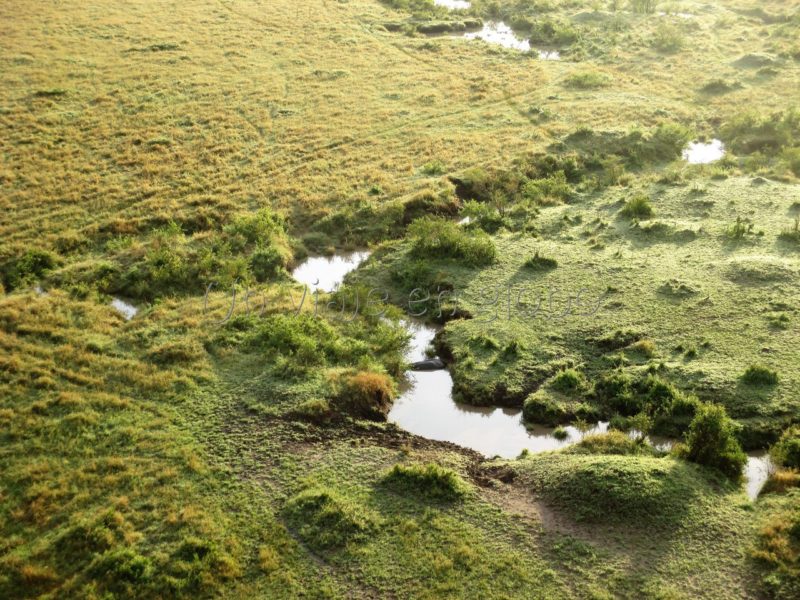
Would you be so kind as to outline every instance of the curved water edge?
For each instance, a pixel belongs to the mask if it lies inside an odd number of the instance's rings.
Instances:
[[[408,371],[400,396],[394,403],[387,417],[388,421],[415,435],[438,441],[450,442],[476,451],[487,457],[516,458],[525,450],[534,453],[557,450],[578,442],[586,435],[607,432],[610,425],[604,421],[582,432],[573,426],[564,427],[567,436],[555,437],[553,428],[538,426],[525,426],[521,410],[496,407],[479,407],[455,402],[452,397],[453,380],[448,370],[431,371]],[[317,289],[330,291],[340,284],[347,273],[355,269],[369,256],[369,252],[364,251],[342,256],[308,258],[292,273],[296,280],[309,286],[312,292]],[[410,364],[429,358],[429,350],[437,332],[436,327],[409,320],[402,322],[412,337],[405,358]],[[772,465],[766,451],[750,452],[744,472],[746,490],[750,500],[755,499],[772,471]],[[676,440],[651,436],[650,442],[659,449],[668,450]]]
[[[501,21],[487,21],[479,31],[465,33],[463,37],[468,40],[475,39],[479,39],[492,44],[496,44],[506,48],[513,49],[523,52],[530,52],[532,49],[529,39],[522,39],[517,36],[509,25]],[[538,56],[541,60],[560,60],[560,53],[555,50],[537,50]]]
[[[308,286],[310,292],[318,291],[327,292],[332,292],[341,284],[344,278],[350,271],[354,270],[369,257],[370,251],[357,251],[345,254],[309,257],[293,270],[292,276],[299,282]]]

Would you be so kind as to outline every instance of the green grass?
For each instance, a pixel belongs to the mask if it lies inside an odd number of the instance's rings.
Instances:
[[[391,291],[398,306],[415,286],[465,293],[455,321],[447,325],[438,346],[453,353],[454,394],[463,401],[518,407],[534,396],[559,420],[611,418],[617,410],[652,419],[654,431],[684,433],[702,399],[724,403],[748,448],[775,442],[798,409],[796,326],[798,254],[794,251],[798,161],[796,3],[723,1],[715,12],[698,5],[485,2],[454,14],[426,0],[323,2],[241,0],[161,6],[151,0],[35,6],[14,0],[2,6],[0,125],[3,129],[0,267],[0,597],[451,597],[796,597],[795,495],[774,493],[751,509],[739,490],[686,462],[627,453],[629,441],[589,440],[571,452],[496,466],[465,450],[416,438],[379,421],[399,385],[406,336],[395,319],[310,317],[287,273],[305,255],[373,245],[375,257],[360,276]],[[563,60],[547,61],[447,36],[427,39],[420,31],[458,31],[487,18],[503,19],[538,49],[558,47]],[[486,289],[539,285],[524,297],[525,319],[481,321]],[[679,158],[688,139],[722,138],[730,154],[714,166],[685,166]],[[657,219],[637,226],[617,217],[620,199],[639,195],[657,207]],[[240,305],[223,325],[236,281],[268,300],[263,316]],[[781,375],[775,384],[751,385],[740,376],[761,361]],[[112,294],[134,299],[141,313],[127,323],[108,306]],[[470,491],[454,502],[433,501],[424,491],[462,486]],[[525,268],[536,254],[557,259],[557,268]],[[609,515],[593,510],[586,495],[594,485]],[[403,473],[396,488],[381,479],[396,468]],[[358,290],[353,286],[327,300],[340,304]],[[453,222],[462,209],[474,221],[465,228]],[[711,73],[727,85],[702,88]],[[689,10],[691,19],[653,13]],[[741,558],[755,552],[762,570]],[[766,529],[753,531],[753,510]],[[570,306],[586,317],[561,316]]]

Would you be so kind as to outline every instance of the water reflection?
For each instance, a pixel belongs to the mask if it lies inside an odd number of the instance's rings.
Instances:
[[[342,282],[346,274],[355,269],[370,256],[370,251],[359,251],[343,255],[310,257],[297,267],[292,274],[295,280],[308,286],[311,292],[318,290],[325,292],[331,292]]]

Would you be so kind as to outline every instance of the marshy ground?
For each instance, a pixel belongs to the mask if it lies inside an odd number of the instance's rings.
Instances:
[[[0,6],[0,287],[0,597],[683,598],[795,598],[800,592],[800,335],[800,112],[800,3],[793,1],[648,2],[458,2],[455,10],[424,0],[202,0],[172,3],[99,1],[44,4],[10,1]],[[435,350],[447,364],[456,401],[521,410],[524,423],[581,430],[602,419],[614,430],[556,452],[499,458],[410,434],[384,419],[405,387],[408,296],[418,287],[431,293],[419,318],[441,325]],[[290,273],[308,256],[371,249],[371,254],[317,310]],[[777,469],[758,499],[750,502],[739,478],[744,450],[769,450]],[[530,52],[465,37],[489,23],[503,23]],[[669,453],[653,447],[638,432],[684,440]],[[351,310],[374,287],[386,292],[369,310]],[[710,154],[684,155],[692,142],[709,145]]]

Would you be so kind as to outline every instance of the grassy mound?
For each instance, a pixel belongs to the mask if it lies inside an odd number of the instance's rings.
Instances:
[[[329,550],[344,546],[351,542],[360,540],[377,526],[377,519],[361,507],[326,488],[316,488],[302,491],[287,502],[284,512],[289,525],[296,530],[302,540],[316,550]]]
[[[694,498],[712,493],[711,487],[695,467],[673,459],[635,456],[588,455],[573,453],[539,455],[521,465],[535,489],[549,504],[559,507],[578,521],[601,524],[621,524],[672,527],[681,522]],[[589,445],[598,446],[593,441]]]
[[[382,482],[387,486],[395,491],[421,496],[434,501],[454,501],[463,498],[466,493],[466,485],[460,477],[453,471],[435,464],[430,463],[423,465],[395,465],[383,478]]]

